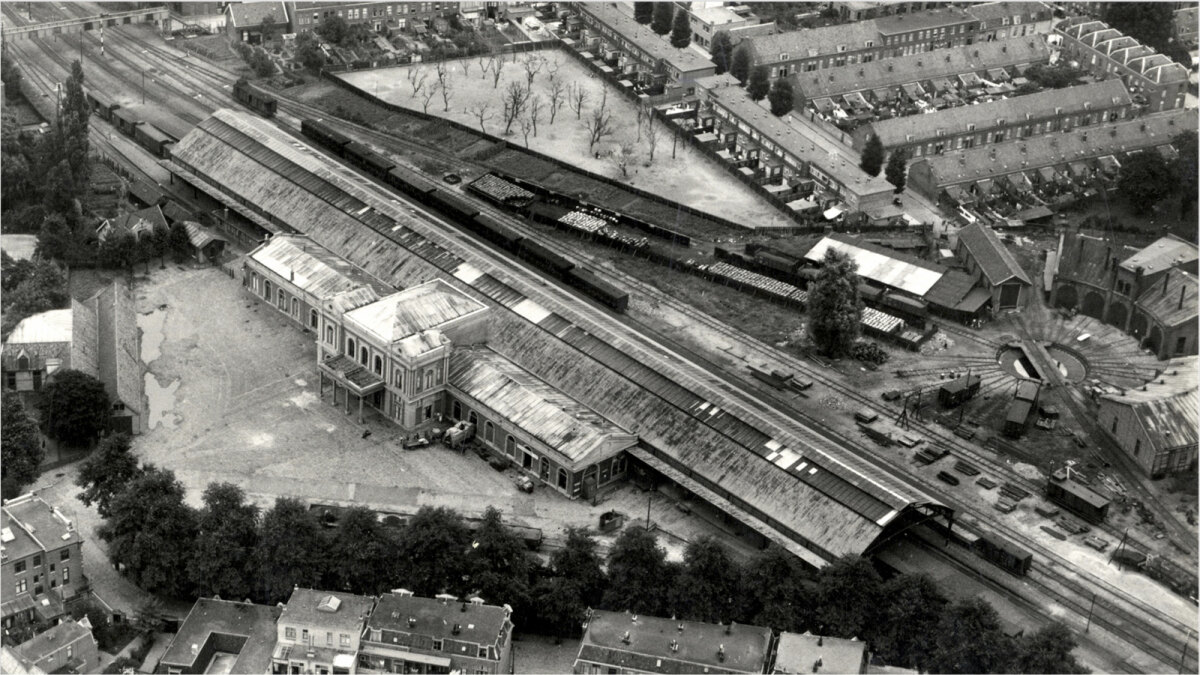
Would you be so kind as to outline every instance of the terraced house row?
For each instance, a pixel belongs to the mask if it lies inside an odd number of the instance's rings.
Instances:
[[[1064,56],[1098,77],[1117,77],[1123,82],[1138,102],[1148,106],[1149,111],[1156,111],[1183,108],[1189,75],[1184,67],[1136,40],[1110,27],[1106,23],[1086,17],[1074,17],[1057,23],[1053,33],[1060,38]]]

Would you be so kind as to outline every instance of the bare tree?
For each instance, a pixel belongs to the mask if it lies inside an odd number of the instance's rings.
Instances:
[[[542,70],[546,63],[545,59],[541,55],[531,54],[525,57],[522,63],[527,79],[527,87],[531,88],[536,75]]]
[[[600,105],[593,110],[590,118],[585,122],[585,126],[589,134],[590,141],[589,146],[589,152],[594,148],[595,144],[613,133],[613,129],[611,123],[611,115],[607,110],[607,90],[605,89],[602,95],[602,99]]]
[[[525,110],[529,97],[529,90],[524,87],[517,81],[513,81],[508,86],[503,96],[505,125],[504,135],[509,135],[512,125],[522,114]]]
[[[562,64],[557,55],[547,64],[547,71],[552,80],[556,78],[560,69]]]
[[[562,107],[566,93],[566,87],[560,78],[553,74],[551,74],[550,78],[548,111],[550,116],[549,121],[551,125],[554,123],[557,113]]]
[[[453,89],[450,84],[450,66],[445,60],[439,60],[435,65],[435,70],[438,82],[438,88],[441,93],[444,105],[444,112],[448,112],[449,106],[449,101],[453,93]]]
[[[535,127],[531,120],[530,115],[526,114],[519,118],[518,123],[520,129],[523,135],[525,147],[528,148],[529,144],[528,140],[530,131]]]
[[[637,135],[636,142],[641,142],[642,130],[644,124],[647,116],[648,109],[647,105],[640,101],[636,106],[636,113]]]
[[[542,113],[545,107],[542,97],[534,95],[529,98],[527,107],[528,117],[531,123],[534,136],[537,137],[537,126]]]
[[[477,118],[482,132],[486,134],[487,132],[485,125],[487,122],[494,118],[494,114],[490,110],[491,103],[486,101],[472,107],[469,111]]]
[[[428,108],[432,99],[438,92],[440,85],[436,84],[426,87],[422,96],[423,112],[428,113]]]
[[[463,68],[464,74],[464,78],[469,77],[469,69],[471,62],[467,59],[462,59],[461,62]]]
[[[572,83],[568,89],[567,96],[567,102],[570,109],[576,113],[577,120],[581,119],[581,112],[588,98],[588,93],[586,89],[578,83]]]
[[[409,98],[414,97],[421,91],[429,74],[427,70],[423,67],[410,68],[406,74],[406,77],[412,89],[412,93]]]
[[[493,87],[494,89],[498,87],[498,82],[501,77],[501,75],[504,63],[503,54],[501,54],[499,59],[494,59],[490,62],[491,64],[493,79]]]
[[[673,124],[672,135],[672,159],[676,159],[676,151],[677,147],[680,137],[681,132],[678,124]]]
[[[627,167],[635,160],[635,147],[633,143],[627,141],[620,144],[609,156],[610,161],[621,171],[622,177],[628,178]]]
[[[656,124],[652,112],[647,119],[645,133],[646,141],[648,145],[649,155],[649,161],[653,163],[656,147],[661,137],[662,129],[661,123]]]
[[[481,74],[481,79],[486,79],[487,73],[489,72],[494,61],[494,57],[488,55],[485,61],[485,55],[480,55],[478,58],[479,69]]]

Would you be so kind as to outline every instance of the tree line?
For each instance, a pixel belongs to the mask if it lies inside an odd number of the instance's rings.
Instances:
[[[603,557],[597,541],[583,529],[569,529],[565,542],[544,564],[503,524],[500,511],[490,507],[474,530],[452,509],[423,507],[402,527],[386,526],[365,506],[346,509],[330,529],[300,500],[279,497],[266,511],[249,502],[240,487],[225,483],[209,483],[198,510],[184,503],[184,488],[171,471],[137,463],[126,436],[112,436],[84,463],[77,479],[83,503],[95,506],[105,522],[98,531],[113,560],[131,580],[151,592],[174,597],[218,596],[271,604],[286,601],[295,586],[373,595],[402,587],[429,598],[443,592],[512,606],[521,629],[566,638],[579,636],[588,607],[716,623],[743,622],[789,631],[866,640],[883,662],[937,672],[1088,672],[1073,658],[1074,638],[1062,624],[1054,624],[1030,636],[1016,639],[1005,634],[994,608],[978,598],[952,602],[927,575],[900,575],[884,581],[866,558],[845,557],[814,573],[785,551],[774,547],[743,566],[716,540],[703,536],[688,543],[682,562],[670,562],[651,531],[628,524]]]

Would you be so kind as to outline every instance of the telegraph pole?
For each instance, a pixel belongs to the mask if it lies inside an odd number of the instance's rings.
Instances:
[[[1085,629],[1085,633],[1090,632],[1090,625],[1092,617],[1096,599],[1096,595],[1094,592],[1089,610],[1087,622]]]

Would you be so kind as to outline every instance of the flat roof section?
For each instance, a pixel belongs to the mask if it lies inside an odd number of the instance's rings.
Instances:
[[[770,628],[739,624],[723,625],[597,610],[593,610],[588,619],[578,658],[587,661],[624,667],[627,671],[644,672],[697,673],[711,668],[714,672],[741,673],[762,673],[766,664],[772,635]]]
[[[348,312],[346,317],[351,323],[376,336],[385,343],[392,344],[427,331],[434,330],[448,323],[477,312],[485,311],[486,307],[440,279],[436,279],[388,296],[370,304]]]
[[[857,265],[859,275],[875,282],[919,296],[925,295],[943,276],[944,272],[932,270],[892,258],[843,241],[836,240],[831,237],[825,237],[805,254],[805,259],[818,264],[822,261],[827,250],[832,249],[848,255]]]

